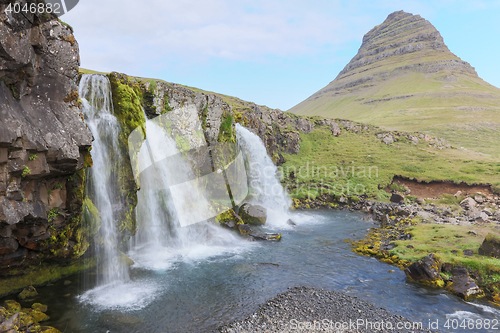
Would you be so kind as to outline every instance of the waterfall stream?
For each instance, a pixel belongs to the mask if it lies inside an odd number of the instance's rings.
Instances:
[[[266,208],[268,213],[269,226],[286,226],[286,221],[290,218],[289,209],[291,201],[286,194],[278,178],[278,170],[267,153],[266,147],[258,136],[239,124],[235,125],[238,146],[247,154],[249,186],[251,190],[251,202],[262,206]]]
[[[144,170],[140,175],[141,188],[138,194],[137,214],[138,228],[137,234],[131,241],[131,249],[128,254],[136,262],[137,266],[157,270],[163,270],[170,267],[179,260],[199,259],[229,250],[238,245],[239,241],[234,234],[217,226],[207,222],[191,224],[191,221],[203,221],[206,217],[216,216],[213,212],[207,214],[212,208],[208,201],[207,196],[202,186],[198,186],[188,181],[178,184],[180,180],[194,179],[194,174],[188,162],[182,158],[176,143],[161,125],[162,121],[159,117],[146,121],[146,138],[139,152],[139,169]]]
[[[112,167],[121,160],[118,138],[121,129],[117,119],[113,114],[113,110],[110,85],[108,78],[103,75],[83,75],[80,83],[79,90],[83,106],[82,111],[85,117],[86,123],[94,137],[92,153],[93,165],[89,170],[89,177],[87,194],[99,212],[101,224],[100,231],[100,238],[102,245],[96,242],[95,253],[98,258],[102,258],[102,262],[97,266],[97,285],[101,286],[129,281],[128,269],[119,258],[116,239],[117,235],[113,211],[113,207],[123,205],[117,198],[117,178],[113,172]]]

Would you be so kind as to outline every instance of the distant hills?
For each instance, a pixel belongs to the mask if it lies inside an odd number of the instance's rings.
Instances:
[[[453,54],[445,44],[441,35],[431,23],[418,15],[399,11],[390,14],[382,24],[375,27],[364,36],[362,44],[357,54],[345,67],[331,83],[288,111],[300,115],[350,119],[391,129],[416,131],[427,131],[432,134],[445,138],[453,145],[496,157],[500,157],[500,89],[482,80],[471,65]]]

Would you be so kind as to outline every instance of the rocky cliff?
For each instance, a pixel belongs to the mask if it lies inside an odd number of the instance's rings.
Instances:
[[[399,11],[390,14],[384,22],[366,33],[358,52],[332,82],[288,111],[301,115],[317,115],[327,117],[340,117],[395,129],[417,131],[424,130],[447,139],[457,146],[469,147],[485,153],[500,155],[495,143],[490,139],[500,129],[500,90],[479,78],[474,68],[451,52],[445,44],[441,35],[431,23],[418,15]]]
[[[76,82],[79,68],[79,49],[71,29],[55,17],[41,18],[31,14],[18,14],[6,15],[4,11],[7,1],[1,1],[0,6],[0,295],[30,284],[38,284],[73,272],[81,266],[71,266],[88,248],[88,240],[80,222],[81,218],[84,184],[84,174],[81,170],[91,163],[89,149],[93,139],[79,112],[79,100]]]
[[[236,98],[222,95],[159,80],[146,79],[129,76],[114,72],[108,75],[112,85],[115,113],[128,133],[141,124],[142,111],[139,106],[143,107],[149,119],[182,107],[186,109],[193,108],[197,114],[197,118],[201,121],[206,141],[210,144],[216,142],[235,142],[234,123],[240,123],[251,130],[260,137],[266,146],[269,154],[278,165],[284,162],[283,153],[290,154],[298,153],[300,146],[300,138],[299,133],[310,133],[315,125],[313,121],[284,112],[278,109],[273,109],[240,100]],[[190,129],[194,127],[187,123],[186,128]],[[192,135],[186,132],[187,136]]]

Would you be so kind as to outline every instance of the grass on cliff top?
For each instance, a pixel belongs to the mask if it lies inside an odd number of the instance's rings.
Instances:
[[[409,228],[409,232],[412,236],[412,240],[403,240],[395,241],[396,247],[390,251],[392,255],[397,255],[401,259],[413,262],[418,261],[430,253],[434,253],[442,262],[451,263],[455,265],[462,265],[487,275],[496,274],[500,279],[500,260],[487,256],[479,255],[478,251],[484,239],[488,233],[494,233],[500,236],[500,230],[491,224],[467,226],[426,224],[420,224]],[[463,250],[473,250],[474,256],[463,256]],[[470,229],[476,231],[478,235],[469,234]],[[407,248],[407,245],[412,245],[414,248]]]
[[[327,127],[316,127],[311,134],[300,133],[301,145],[298,155],[284,155],[286,162],[280,167],[284,176],[284,180],[292,196],[298,198],[308,195],[313,197],[328,189],[337,194],[343,194],[348,196],[365,194],[376,199],[388,199],[388,194],[382,189],[390,184],[395,175],[411,178],[421,181],[448,180],[458,183],[463,182],[470,184],[492,184],[493,191],[500,192],[500,161],[484,156],[457,149],[439,149],[430,147],[428,142],[421,140],[417,146],[405,138],[390,145],[383,144],[376,136],[377,129],[372,128],[357,134],[343,129],[340,137],[334,137]],[[291,179],[291,172],[295,174],[295,179]]]
[[[88,69],[80,68],[79,71],[80,74],[98,74],[107,75],[110,73],[101,72]]]

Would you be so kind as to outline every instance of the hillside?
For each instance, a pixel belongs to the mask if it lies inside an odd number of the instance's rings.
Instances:
[[[440,34],[432,24],[418,15],[400,11],[390,14],[384,22],[367,33],[357,54],[345,67],[331,83],[288,111],[300,115],[317,116],[348,119],[396,130],[423,131],[445,138],[456,147],[462,147],[496,157],[500,156],[500,149],[497,144],[500,133],[500,90],[481,79],[472,66],[449,51]]]
[[[272,109],[233,97],[156,79],[113,73],[108,75],[113,83],[125,84],[135,89],[139,103],[143,104],[149,117],[154,117],[162,113],[162,106],[166,103],[173,108],[182,104],[195,103],[200,118],[208,121],[206,126],[218,132],[210,135],[214,139],[219,136],[218,131],[223,131],[222,125],[229,119],[250,128],[259,136],[266,146],[269,154],[282,171],[284,177],[283,182],[292,197],[299,198],[330,192],[336,192],[336,186],[347,189],[348,183],[353,188],[359,185],[357,194],[385,200],[389,199],[386,189],[392,182],[394,177],[398,176],[423,182],[448,181],[458,184],[491,184],[493,192],[500,193],[500,181],[498,177],[500,162],[490,156],[478,154],[464,150],[451,148],[448,142],[438,137],[434,137],[418,132],[387,131],[375,126],[369,126],[340,119],[326,119],[315,116],[297,116],[291,113]],[[129,114],[129,111],[121,111],[116,100],[115,109],[120,114]],[[223,140],[232,140],[233,131],[229,131],[230,135]],[[92,71],[81,69],[81,73],[95,73]],[[151,100],[156,106],[148,106]],[[208,119],[215,121],[212,125]]]

